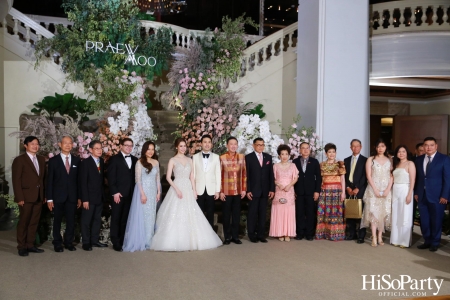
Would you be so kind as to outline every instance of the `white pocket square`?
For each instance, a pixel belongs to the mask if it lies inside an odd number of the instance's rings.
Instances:
[[[75,168],[78,166],[74,165],[71,167]]]

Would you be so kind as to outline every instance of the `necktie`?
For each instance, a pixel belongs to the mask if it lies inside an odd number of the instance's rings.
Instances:
[[[302,168],[304,174],[306,170],[307,160],[306,159],[301,160],[303,161],[303,163]]]
[[[209,158],[210,154],[208,153],[209,154],[202,153],[204,159],[205,158]]]
[[[69,158],[70,157],[66,156],[65,165],[65,169],[66,167],[67,174],[69,174],[70,170]]]
[[[100,159],[98,159],[96,160],[97,166],[99,173],[101,173],[100,164]]]
[[[349,181],[352,182],[353,182],[353,177],[356,164],[356,160],[357,161],[356,157],[352,157],[352,163],[349,177]]]
[[[431,160],[431,156],[427,156],[428,160],[427,164],[426,165],[426,169],[425,176],[428,172],[429,167]]]
[[[36,169],[38,176],[39,174],[39,167],[36,156],[34,156],[33,159],[33,163]]]
[[[263,165],[263,159],[262,154],[258,154],[258,155],[259,162],[262,168]]]

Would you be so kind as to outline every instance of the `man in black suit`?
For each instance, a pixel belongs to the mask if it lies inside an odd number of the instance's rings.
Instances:
[[[63,215],[66,220],[66,227],[64,235],[64,247],[70,251],[75,251],[76,249],[73,245],[74,238],[76,209],[81,206],[81,200],[79,199],[78,184],[78,173],[80,158],[70,154],[74,142],[72,136],[63,136],[58,144],[61,150],[61,153],[49,159],[48,166],[46,192],[47,203],[49,210],[54,212],[53,229],[53,243],[55,252],[64,252],[63,241],[60,231]]]
[[[415,154],[413,157],[412,161],[415,162],[418,158],[420,156],[424,154],[425,154],[424,146],[423,142],[416,144],[415,149]],[[416,218],[417,213],[418,209],[418,204],[415,200],[413,204],[412,202],[413,208],[413,222],[412,226],[414,229],[414,224],[420,224],[420,218]]]
[[[133,141],[129,138],[125,138],[120,141],[120,152],[110,158],[107,170],[107,175],[110,194],[114,197],[111,203],[111,223],[110,227],[111,241],[113,245],[113,249],[120,252],[122,249],[127,221],[131,203],[133,191],[135,184],[135,166],[137,161],[136,157],[130,154],[133,148]]]
[[[296,195],[296,202],[295,206],[296,210],[296,240],[302,240],[305,236],[308,241],[313,241],[315,233],[315,223],[317,218],[317,214],[315,202],[318,198],[320,193],[322,180],[321,176],[320,165],[317,159],[310,157],[310,147],[309,143],[304,142],[300,144],[300,152],[301,156],[293,160],[299,172],[299,177],[297,182],[295,183],[294,188]]]
[[[82,245],[83,250],[90,251],[92,250],[92,246],[97,247],[107,247],[107,245],[99,242],[99,237],[101,226],[101,216],[103,207],[104,193],[104,162],[102,157],[101,159],[102,151],[101,141],[94,140],[89,143],[89,149],[91,156],[81,161],[80,165],[79,176],[78,175],[82,204],[83,206],[81,219]]]
[[[272,156],[263,152],[265,145],[263,138],[256,138],[253,143],[254,152],[249,154],[245,157],[247,176],[247,196],[249,200],[249,208],[247,221],[248,227],[248,235],[251,242],[256,243],[259,241],[263,243],[267,243],[265,236],[265,228],[267,208],[268,198],[273,198],[275,189]]]
[[[345,168],[348,170],[345,175],[346,187],[346,194],[347,198],[356,196],[357,199],[363,199],[367,183],[365,167],[367,159],[368,158],[360,154],[362,147],[361,141],[357,139],[353,139],[350,144],[352,152],[352,155],[344,159]],[[364,239],[366,232],[366,228],[359,228],[358,233],[356,233],[356,225],[361,223],[361,219],[346,219],[348,232],[344,240],[353,240],[357,239],[357,243],[360,244],[364,243]],[[363,201],[362,205],[364,205]]]

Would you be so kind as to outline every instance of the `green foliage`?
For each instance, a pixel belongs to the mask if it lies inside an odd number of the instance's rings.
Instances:
[[[141,36],[141,25],[139,19],[139,10],[134,0],[105,0],[101,1],[81,0],[64,0],[63,7],[68,15],[68,19],[74,23],[70,29],[57,25],[58,35],[51,39],[43,39],[35,45],[36,65],[37,67],[43,56],[57,52],[62,59],[61,67],[66,74],[69,81],[82,81],[88,94],[95,97],[98,102],[92,105],[95,110],[109,108],[108,104],[126,100],[129,94],[117,90],[115,78],[121,76],[121,70],[126,69],[150,80],[156,75],[160,76],[163,70],[168,68],[168,61],[173,50],[171,39],[172,33],[170,29],[160,28],[156,34],[149,36]],[[155,57],[156,63],[155,67],[147,66],[138,66],[124,65],[129,54],[124,44],[129,44],[134,52],[136,48],[135,56]],[[92,49],[86,51],[87,41],[97,42],[103,44],[103,52]],[[114,50],[110,47],[106,50],[110,43]],[[102,103],[105,99],[108,103]]]
[[[258,115],[262,120],[266,115],[266,114],[263,110],[263,104],[258,104],[252,109],[246,109],[243,114],[248,115]],[[248,105],[252,103],[253,102],[250,102],[246,104]]]
[[[11,208],[11,209],[16,217],[20,216],[19,215],[19,207],[17,203],[16,203],[14,199],[14,195],[4,194],[0,194],[0,197],[5,199],[6,201],[6,207]]]
[[[244,26],[247,24],[258,29],[258,25],[252,21],[251,17],[244,18],[245,14],[233,20],[226,16],[222,18],[222,31],[216,30],[214,32],[214,38],[216,45],[214,48],[214,67],[220,77],[224,79],[233,79],[239,74],[240,70],[242,53],[246,47],[246,43],[244,37]]]
[[[49,116],[50,120],[54,120],[55,113],[59,113],[61,116],[65,115],[69,116],[74,119],[80,117],[79,121],[81,122],[89,120],[88,115],[93,114],[90,104],[96,102],[89,102],[85,99],[79,98],[70,93],[67,93],[63,95],[56,93],[55,92],[55,96],[47,96],[40,102],[34,103],[35,108],[32,109],[31,112],[39,116],[44,110]]]

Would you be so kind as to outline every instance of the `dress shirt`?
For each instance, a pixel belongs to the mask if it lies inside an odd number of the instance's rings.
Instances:
[[[60,153],[60,155],[62,159],[64,166],[65,166],[66,161],[66,155],[65,155],[62,153]],[[68,156],[67,154],[67,156],[69,159],[69,167],[71,167],[71,156],[70,152]],[[51,199],[47,199],[47,202],[53,202],[53,200]]]
[[[428,158],[429,159],[427,154],[425,154],[424,162],[423,163],[423,167],[424,173],[426,176],[426,167],[428,162]],[[437,150],[435,153],[431,155],[431,159],[430,164],[433,161],[435,154],[436,156]]]
[[[123,155],[127,164],[130,169],[132,165],[131,155],[130,157],[131,154],[126,154],[121,151],[122,155]],[[127,156],[129,157],[124,157],[126,156]]]
[[[203,166],[203,170],[206,171],[207,169],[209,157],[208,158],[204,157],[203,158],[203,154],[208,154],[210,157],[211,153],[211,152],[206,153],[202,151]]]

